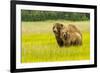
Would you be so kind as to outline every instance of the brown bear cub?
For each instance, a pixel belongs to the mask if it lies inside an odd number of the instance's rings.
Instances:
[[[60,37],[60,31],[63,27],[63,24],[57,23],[56,22],[53,26],[53,31],[55,35],[56,39],[57,42],[60,47],[64,46],[63,45],[63,41]]]
[[[66,27],[62,24],[60,23],[55,23],[53,27],[53,31],[55,35],[57,42],[60,47],[64,46],[77,45],[81,45],[82,43],[82,34],[78,28],[74,25],[70,24]]]
[[[63,27],[60,31],[60,38],[63,40],[64,46],[77,45],[81,45],[82,43],[82,35],[80,31],[75,25],[70,24],[66,27]]]

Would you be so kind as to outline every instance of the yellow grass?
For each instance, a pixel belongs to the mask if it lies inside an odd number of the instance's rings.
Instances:
[[[40,62],[46,62],[61,61],[78,60],[89,60],[90,58],[90,36],[89,23],[90,25],[89,21],[82,21],[78,22],[80,21],[75,22],[69,21],[41,21],[39,22],[22,22],[22,60],[21,58],[22,62],[23,63]],[[58,22],[62,23],[66,25],[70,23],[70,24],[74,24],[79,27],[82,32],[83,38],[83,42],[82,46],[78,46],[62,47],[62,48],[58,46],[57,42],[56,41],[55,37],[52,31],[53,24],[55,23]]]

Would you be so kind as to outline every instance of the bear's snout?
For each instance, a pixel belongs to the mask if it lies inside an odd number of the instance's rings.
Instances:
[[[67,38],[67,33],[64,33],[63,36],[66,41],[68,37]]]

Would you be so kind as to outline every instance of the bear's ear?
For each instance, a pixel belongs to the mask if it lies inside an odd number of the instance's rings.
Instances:
[[[62,27],[65,25],[61,24],[61,28]]]

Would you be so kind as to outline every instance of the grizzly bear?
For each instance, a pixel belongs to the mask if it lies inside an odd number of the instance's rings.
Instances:
[[[59,23],[55,23],[53,26],[53,31],[55,35],[56,40],[59,46],[62,47],[63,45],[63,41],[60,37],[60,31],[63,27],[63,24]]]
[[[72,24],[68,25],[67,27],[63,27],[60,31],[60,38],[63,40],[64,46],[77,45],[81,45],[82,43],[82,35],[79,29],[74,25],[70,25]]]

